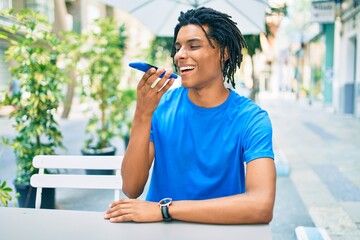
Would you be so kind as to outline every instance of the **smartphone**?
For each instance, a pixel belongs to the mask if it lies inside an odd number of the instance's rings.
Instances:
[[[133,63],[129,63],[129,66],[138,70],[145,72],[151,68],[159,69],[158,68],[158,67],[152,65],[144,62],[131,62]],[[173,73],[174,74],[171,74],[169,78],[176,78],[174,79],[178,78],[178,75],[177,75]],[[164,76],[165,72],[163,73],[158,77],[161,78]]]

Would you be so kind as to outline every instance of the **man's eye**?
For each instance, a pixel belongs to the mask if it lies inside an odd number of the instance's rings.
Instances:
[[[196,45],[191,45],[191,49],[197,49],[201,46]]]

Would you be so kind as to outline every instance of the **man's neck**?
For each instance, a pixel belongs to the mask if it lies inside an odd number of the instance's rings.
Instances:
[[[189,89],[188,96],[191,102],[200,107],[209,108],[218,106],[225,102],[228,97],[230,93],[231,92],[222,85],[222,87],[218,87],[209,89],[201,88],[203,89]]]

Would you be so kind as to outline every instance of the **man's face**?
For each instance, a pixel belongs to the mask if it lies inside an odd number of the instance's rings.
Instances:
[[[220,50],[216,42],[212,39],[212,45],[216,47],[213,48],[201,27],[194,24],[191,24],[184,26],[179,30],[175,44],[176,53],[174,57],[174,60],[182,79],[182,86],[189,88],[202,88],[213,84],[218,81],[222,81],[222,73],[220,65]],[[205,31],[209,31],[207,26],[203,26]]]

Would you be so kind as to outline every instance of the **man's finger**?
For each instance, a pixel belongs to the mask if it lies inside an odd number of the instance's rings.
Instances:
[[[170,77],[173,72],[172,70],[166,69],[165,72],[164,76],[160,79],[157,79],[151,86],[152,89],[156,87],[158,85],[158,87],[156,88],[158,88],[157,92],[160,92],[163,87],[170,81]],[[157,83],[161,83],[159,84]]]
[[[172,78],[170,79],[166,82],[165,83],[158,91],[158,93],[162,92],[163,93],[167,91],[173,84],[175,80],[176,79]]]
[[[155,80],[150,87],[151,89],[155,88],[158,83],[163,79],[159,78]]]
[[[152,75],[156,73],[156,69],[154,68],[150,68],[143,76],[139,82],[138,86],[141,87],[143,87]]]

